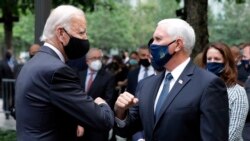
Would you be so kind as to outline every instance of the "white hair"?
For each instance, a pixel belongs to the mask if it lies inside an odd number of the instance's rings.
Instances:
[[[174,39],[181,38],[183,41],[184,47],[186,51],[187,51],[189,55],[191,54],[195,43],[195,34],[194,30],[190,25],[190,24],[183,20],[176,18],[172,18],[174,19],[165,19],[158,22],[158,25],[162,25],[166,27],[166,31],[168,35]]]
[[[70,21],[72,17],[80,15],[80,16],[84,16],[84,12],[80,9],[70,5],[62,5],[60,6],[59,6],[52,11],[49,16],[44,27],[43,34],[41,38],[39,39],[42,41],[44,41],[53,37],[54,37],[55,33],[55,29],[59,26],[61,26],[67,29],[68,29],[70,25]]]

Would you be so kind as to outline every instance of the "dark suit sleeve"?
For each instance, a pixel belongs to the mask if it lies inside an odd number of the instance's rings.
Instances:
[[[139,110],[139,102],[138,104],[130,108],[128,112],[126,121],[126,126],[122,128],[116,127],[117,131],[117,134],[121,136],[122,137],[130,137],[134,134],[139,131],[141,131],[143,130],[140,117]],[[141,88],[142,90],[143,81],[143,80],[139,82],[137,86],[135,95],[138,99],[140,96],[139,97],[140,92]],[[140,99],[139,100],[140,102]]]
[[[109,78],[106,85],[107,85],[105,89],[105,99],[106,101],[113,110],[114,104],[116,100],[114,96],[115,88],[114,90],[115,86],[115,78],[114,76],[110,74],[108,77],[109,77]]]
[[[250,103],[250,79],[248,78],[245,83],[245,89],[247,94],[248,100],[249,105]],[[250,122],[250,113],[249,115],[250,107],[248,113],[247,117],[246,122]]]
[[[224,141],[228,140],[229,122],[229,113],[228,100],[227,91],[224,83],[221,79],[217,78],[215,79],[214,79],[204,91],[203,95],[201,99],[200,110],[201,108],[200,128],[201,136],[201,140],[206,141]]]
[[[127,78],[128,79],[127,86],[127,90],[126,91],[134,95],[135,95],[136,89],[138,82],[137,84],[139,72],[140,69],[138,68],[134,70],[129,72]]]
[[[53,76],[51,81],[51,85],[50,87],[51,91],[50,95],[51,101],[57,107],[75,118],[80,122],[78,123],[84,127],[94,128],[96,130],[108,130],[113,127],[114,122],[114,118],[113,113],[109,106],[107,104],[103,104],[99,105],[95,104],[92,98],[86,95],[83,91],[80,85],[80,81],[78,77],[70,68],[66,67],[65,67],[56,71]]]

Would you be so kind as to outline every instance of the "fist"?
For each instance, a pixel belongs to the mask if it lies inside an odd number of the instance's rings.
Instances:
[[[115,107],[114,108],[116,115],[119,119],[124,119],[125,117],[125,111],[131,107],[138,103],[139,99],[138,101],[138,98],[135,98],[134,95],[131,94],[127,92],[123,92],[125,93],[120,94],[115,103]]]

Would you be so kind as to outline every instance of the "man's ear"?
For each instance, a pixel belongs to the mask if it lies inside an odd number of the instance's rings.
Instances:
[[[65,39],[64,33],[65,35],[65,33],[62,27],[57,27],[56,30],[55,35],[56,33],[56,36],[60,42],[64,43]]]
[[[183,47],[183,40],[181,39],[176,39],[176,45],[175,52],[176,52],[180,51]]]

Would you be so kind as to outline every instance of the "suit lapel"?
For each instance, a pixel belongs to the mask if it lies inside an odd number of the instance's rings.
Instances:
[[[151,111],[148,112],[153,114],[150,114],[146,113],[146,115],[151,115],[149,116],[150,120],[148,121],[152,121],[148,124],[150,124],[151,129],[153,129],[154,123],[154,107],[155,99],[157,95],[160,85],[165,75],[165,72],[164,72],[160,74],[159,74],[156,76],[155,77],[154,81],[151,81],[149,85],[150,86],[151,86],[150,89],[146,89],[149,90],[153,90],[149,92],[149,95],[147,100],[148,106],[147,108]],[[154,84],[156,85],[151,85],[153,84]]]
[[[156,119],[155,126],[163,114],[167,109],[173,101],[175,98],[188,82],[190,81],[191,77],[190,77],[193,73],[195,67],[192,63],[191,60],[183,71],[180,76],[176,81],[174,85],[169,93],[169,95],[164,102],[165,103],[162,107],[159,113],[158,119]]]

